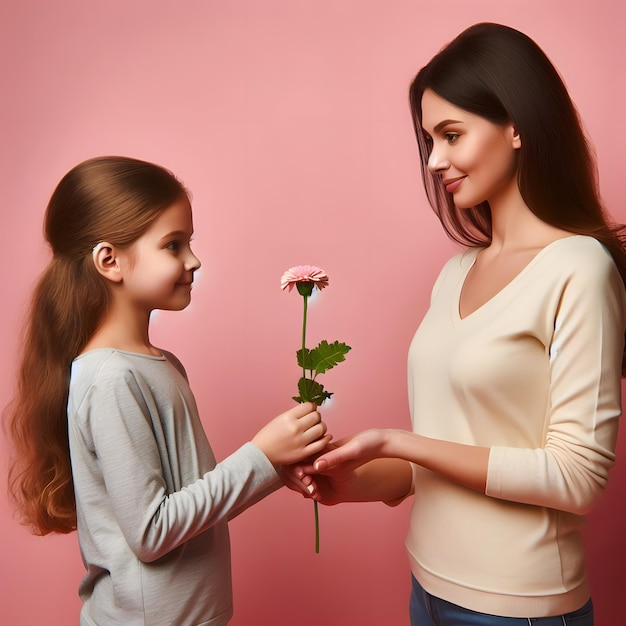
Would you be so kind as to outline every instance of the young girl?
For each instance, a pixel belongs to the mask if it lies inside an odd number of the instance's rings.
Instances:
[[[149,319],[153,309],[182,310],[189,304],[194,273],[201,265],[189,246],[193,230],[191,205],[185,189],[171,173],[158,166],[130,158],[106,157],[82,162],[62,179],[48,204],[44,231],[54,254],[34,293],[16,396],[8,419],[15,449],[9,482],[24,519],[39,534],[77,530],[86,573],[79,590],[83,603],[80,625],[224,625],[233,614],[227,521],[282,485],[275,466],[296,462],[323,449],[330,437],[313,404],[301,404],[270,421],[252,440],[217,464],[198,417],[197,408],[181,363],[173,355],[150,344]]]
[[[314,477],[315,497],[327,505],[343,501],[383,500],[392,503],[415,493],[407,545],[412,572],[411,623],[418,626],[499,625],[592,625],[593,617],[580,531],[585,517],[604,488],[612,465],[621,410],[620,387],[624,349],[624,311],[626,260],[623,230],[607,223],[597,191],[594,164],[576,112],[559,75],[539,47],[523,33],[497,24],[478,24],[459,35],[418,73],[409,91],[427,195],[449,236],[469,248],[447,262],[434,286],[430,307],[409,349],[409,397],[414,431],[370,430],[347,439],[297,474],[325,472]]]

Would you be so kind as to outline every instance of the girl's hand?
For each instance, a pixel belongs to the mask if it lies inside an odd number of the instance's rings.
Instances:
[[[337,444],[330,442],[326,447],[315,455],[296,464],[292,465],[281,466],[280,471],[281,478],[285,486],[294,491],[298,492],[306,498],[312,498],[316,490],[315,479],[318,477],[313,465],[316,459],[326,452],[335,448]]]
[[[332,435],[326,434],[327,428],[316,408],[312,403],[303,403],[279,415],[262,428],[251,441],[259,447],[274,465],[291,465],[302,461],[322,451],[332,439]]]
[[[306,498],[312,498],[316,488],[314,484],[314,477],[304,471],[304,467],[313,468],[309,465],[291,465],[287,466],[281,466],[280,471],[280,475],[284,485]]]

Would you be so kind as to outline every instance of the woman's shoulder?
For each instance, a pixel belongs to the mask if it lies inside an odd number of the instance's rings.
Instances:
[[[469,248],[454,255],[444,263],[433,285],[431,292],[431,304],[440,290],[454,289],[458,282],[466,275],[474,261],[478,253],[483,248]]]
[[[443,274],[458,271],[466,271],[474,262],[480,251],[484,249],[483,247],[471,247],[457,252],[444,263],[441,272]]]
[[[548,244],[546,248],[560,249],[564,251],[571,251],[575,250],[582,251],[589,251],[595,254],[598,252],[606,249],[597,239],[589,235],[569,234],[569,235],[558,238]]]
[[[547,245],[542,252],[542,256],[548,264],[553,265],[560,269],[569,269],[579,272],[600,272],[604,273],[618,271],[610,253],[602,243],[593,237],[585,235],[573,235],[558,239]]]
[[[551,290],[598,303],[604,303],[608,301],[620,301],[626,305],[626,293],[623,280],[610,252],[603,244],[593,237],[584,235],[574,235],[554,242],[544,249],[538,262],[534,264],[531,278],[535,285],[543,285],[545,290]]]

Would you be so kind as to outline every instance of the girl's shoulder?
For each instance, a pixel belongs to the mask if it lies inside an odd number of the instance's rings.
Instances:
[[[163,369],[164,366],[170,365],[187,381],[187,375],[185,369],[180,360],[170,351],[159,349],[161,355],[152,355],[122,350],[115,348],[105,347],[107,348],[96,348],[83,353],[76,358],[72,365],[72,379],[81,378],[88,380],[99,379],[102,383],[106,380],[113,382],[120,379],[154,377],[158,377],[172,373],[169,368]]]
[[[72,364],[71,377],[73,382],[78,380],[93,381],[97,379],[103,382],[107,380],[113,382],[120,379],[137,377],[138,374],[157,370],[169,360],[164,356],[155,356],[121,350],[114,348],[103,347],[86,351],[75,358]]]
[[[101,398],[104,402],[109,397],[117,397],[126,393],[144,395],[153,395],[157,389],[161,391],[175,387],[180,389],[189,387],[184,368],[180,362],[172,353],[164,351],[158,356],[129,352],[112,348],[96,348],[80,355],[73,361],[70,374],[70,397],[74,399],[76,405],[80,405],[85,397]]]
[[[164,354],[156,355],[152,355],[129,351],[111,347],[98,347],[86,351],[77,356],[74,360],[75,363],[87,363],[93,366],[105,364],[117,365],[118,364],[125,364],[139,367],[143,364],[154,362],[163,362],[169,359]]]
[[[163,349],[159,349],[163,355],[181,374],[186,380],[187,378],[186,371],[182,363],[172,352]]]

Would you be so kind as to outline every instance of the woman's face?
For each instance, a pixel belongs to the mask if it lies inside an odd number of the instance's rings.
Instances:
[[[460,208],[469,208],[488,200],[493,210],[494,205],[519,192],[517,180],[517,150],[521,145],[521,141],[512,124],[498,125],[486,119],[455,106],[428,88],[422,96],[422,126],[432,146],[428,162],[429,170],[439,175],[447,191],[453,195],[455,205]]]

